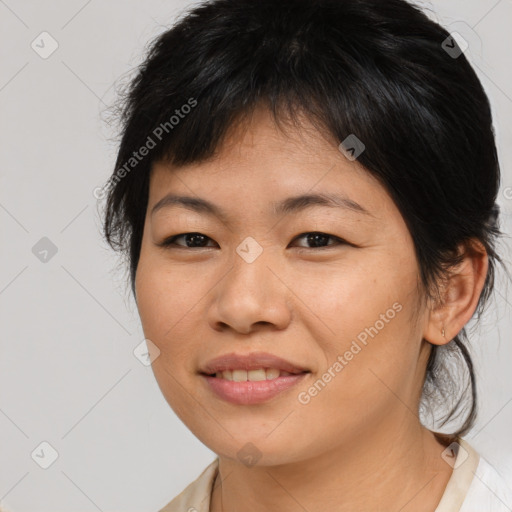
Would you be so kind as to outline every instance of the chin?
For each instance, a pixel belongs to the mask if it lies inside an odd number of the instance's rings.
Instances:
[[[301,461],[307,458],[307,455],[301,451],[297,444],[292,442],[284,444],[279,439],[273,440],[268,436],[268,431],[259,435],[251,435],[235,436],[232,438],[228,435],[221,442],[219,439],[213,440],[200,439],[204,444],[221,458],[229,459],[249,467],[264,467],[284,465]]]

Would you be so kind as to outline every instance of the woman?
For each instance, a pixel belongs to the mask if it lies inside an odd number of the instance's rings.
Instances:
[[[108,191],[104,230],[107,241],[128,256],[130,276],[157,383],[170,406],[196,436],[219,457],[161,512],[192,510],[217,512],[279,510],[490,512],[512,510],[510,491],[495,470],[462,437],[474,423],[476,411],[475,379],[464,325],[485,306],[493,287],[497,255],[499,168],[488,99],[455,38],[408,2],[371,0],[216,0],[198,5],[156,40],[124,98],[122,142]]]

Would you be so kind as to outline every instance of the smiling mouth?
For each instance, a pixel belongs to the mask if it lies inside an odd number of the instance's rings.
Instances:
[[[268,380],[274,380],[280,377],[301,375],[299,374],[311,373],[308,371],[298,371],[293,373],[275,368],[261,368],[257,369],[247,370],[241,369],[225,370],[210,374],[202,373],[205,376],[237,382],[244,382],[248,381],[252,382],[256,382]]]

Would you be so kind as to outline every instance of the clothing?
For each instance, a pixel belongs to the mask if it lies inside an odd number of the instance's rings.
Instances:
[[[467,441],[460,438],[456,442],[463,448],[453,453],[453,459],[446,457],[454,469],[435,512],[512,512],[512,489],[489,463],[478,454]],[[210,465],[206,467],[197,479],[188,486],[159,512],[209,512],[212,490],[218,471],[219,458],[216,458]]]

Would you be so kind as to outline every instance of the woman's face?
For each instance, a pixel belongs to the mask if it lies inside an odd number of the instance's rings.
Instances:
[[[202,442],[219,455],[235,459],[247,454],[260,464],[271,465],[303,460],[384,432],[398,432],[417,420],[412,413],[419,399],[427,353],[422,339],[428,315],[423,308],[418,309],[418,270],[413,243],[403,219],[386,190],[357,163],[346,158],[333,143],[329,143],[311,128],[300,133],[290,128],[285,135],[276,128],[266,110],[257,110],[247,131],[232,131],[215,160],[174,169],[164,164],[154,165],[136,283],[137,302],[145,336],[161,351],[151,366],[164,396],[181,420]],[[203,373],[211,360],[226,355],[249,355],[263,352],[287,360],[300,375],[278,377],[275,382],[229,382],[229,373],[207,378]],[[155,205],[170,194],[210,202],[218,213],[172,201],[152,211]],[[309,201],[290,202],[292,197],[323,194],[352,201],[330,206]],[[243,362],[225,363],[235,369],[281,367],[280,363],[265,360],[248,367]],[[274,379],[275,373],[249,372],[249,379]],[[178,237],[172,246],[159,246],[173,235],[198,234]],[[278,394],[267,391],[279,383],[284,387]],[[236,379],[247,379],[245,372],[235,371]],[[287,201],[288,210],[277,207]]]

